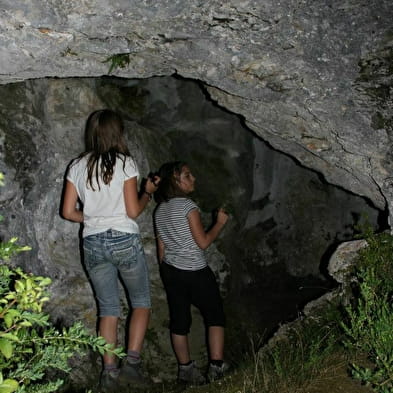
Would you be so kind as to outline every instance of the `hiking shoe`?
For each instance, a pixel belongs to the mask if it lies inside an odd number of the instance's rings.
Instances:
[[[207,377],[210,382],[220,379],[226,374],[229,369],[229,365],[227,363],[223,362],[221,366],[213,365],[215,364],[210,363],[208,370]]]
[[[118,389],[118,383],[119,369],[115,369],[111,370],[103,370],[100,379],[99,388],[99,392],[102,393],[116,393]]]
[[[151,380],[144,375],[142,369],[141,365],[141,361],[134,363],[129,362],[127,359],[123,361],[120,371],[118,379],[121,386],[125,386],[129,385],[135,387],[147,387],[151,384]]]
[[[178,382],[185,384],[196,385],[201,385],[205,383],[206,383],[206,379],[198,369],[194,360],[188,365],[179,365],[178,370]]]

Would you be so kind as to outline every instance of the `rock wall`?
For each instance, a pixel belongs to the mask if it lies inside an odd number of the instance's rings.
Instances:
[[[163,1],[159,3],[149,1],[82,2],[51,0],[2,0],[0,12],[0,80],[2,84],[42,77],[100,76],[107,74],[111,63],[105,62],[112,56],[115,74],[127,78],[142,78],[157,75],[177,75],[201,81],[207,86],[212,97],[229,110],[242,116],[249,127],[275,148],[294,157],[305,166],[321,172],[328,181],[369,199],[380,209],[391,206],[393,200],[391,147],[392,117],[392,26],[393,8],[390,0],[347,0],[343,2],[319,0],[287,0],[279,2],[254,0],[221,2],[213,0],[203,2]]]
[[[231,211],[231,223],[216,246],[209,250],[213,266],[226,291],[236,299],[261,301],[253,296],[245,296],[244,288],[261,289],[272,266],[281,266],[283,271],[299,277],[319,274],[321,261],[330,246],[353,235],[353,225],[360,221],[360,213],[367,212],[373,226],[377,225],[378,210],[388,208],[393,216],[392,145],[392,109],[393,7],[390,0],[346,0],[340,3],[330,0],[285,0],[278,3],[270,0],[192,1],[104,1],[3,0],[0,5],[0,119],[0,170],[6,174],[7,186],[1,190],[0,201],[5,220],[0,231],[2,236],[18,234],[22,243],[31,245],[34,250],[19,257],[14,263],[54,278],[54,300],[49,311],[59,322],[68,323],[74,318],[86,320],[93,332],[95,324],[95,304],[80,260],[78,227],[61,219],[58,213],[66,164],[83,149],[83,125],[88,114],[99,107],[106,106],[121,110],[130,130],[129,141],[143,174],[174,157],[186,154],[193,165],[203,160],[204,166],[194,165],[201,186],[199,198],[207,222],[212,207],[225,202]],[[151,272],[154,301],[153,322],[144,352],[153,365],[158,356],[168,364],[168,370],[161,370],[156,377],[173,372],[175,365],[164,327],[167,320],[165,301],[157,270],[151,222],[152,205],[139,220]],[[177,81],[197,81],[207,96],[228,112],[216,117],[217,107],[195,104],[187,106],[183,97],[198,98],[201,92]],[[201,322],[196,315],[193,351],[199,359],[205,359]],[[258,305],[255,312],[245,312],[262,323],[265,316]],[[75,376],[79,380],[98,372],[99,366],[90,372]],[[264,142],[287,155],[274,155]],[[292,159],[304,166],[317,172],[304,172]],[[112,64],[111,74],[120,79],[107,78]],[[367,199],[356,198],[342,189]],[[147,79],[153,76],[176,77]]]
[[[119,111],[126,120],[128,142],[143,175],[156,169],[165,161],[179,159],[188,161],[197,179],[197,191],[194,196],[200,205],[206,225],[210,222],[210,210],[224,204],[231,214],[230,222],[221,237],[208,251],[210,264],[219,279],[233,329],[238,328],[239,313],[246,313],[240,321],[262,331],[289,317],[286,311],[272,317],[264,308],[266,304],[282,311],[281,303],[272,301],[271,294],[262,299],[254,296],[254,289],[259,293],[273,285],[291,299],[293,308],[297,306],[298,287],[285,288],[286,277],[321,276],[321,260],[331,244],[353,237],[354,225],[362,221],[361,214],[368,213],[370,224],[377,226],[379,212],[362,199],[323,182],[316,173],[301,167],[290,158],[271,149],[244,125],[241,119],[207,99],[202,85],[194,81],[171,77],[157,77],[144,80],[109,78],[74,78],[66,79],[46,78],[0,86],[0,171],[6,175],[6,185],[0,192],[0,209],[5,218],[0,228],[0,238],[18,235],[22,244],[32,245],[32,251],[18,256],[13,262],[29,271],[51,277],[54,281],[51,287],[52,299],[47,309],[57,323],[66,325],[81,319],[93,333],[96,325],[96,307],[80,256],[79,225],[65,221],[59,215],[65,171],[68,163],[84,149],[84,127],[87,116],[96,108],[110,107]],[[166,301],[157,266],[152,220],[154,203],[138,218],[151,274],[153,301],[153,312],[144,355],[156,379],[175,375],[175,364],[165,327],[168,321]],[[206,358],[202,321],[195,309],[192,334],[192,353],[203,364]],[[94,359],[89,374],[72,376],[77,380],[86,382],[86,375],[94,377],[99,372],[99,359]],[[165,358],[168,368],[157,371],[156,364]],[[122,338],[126,315],[126,303],[123,298],[125,313],[121,324]],[[280,275],[271,279],[271,269]]]

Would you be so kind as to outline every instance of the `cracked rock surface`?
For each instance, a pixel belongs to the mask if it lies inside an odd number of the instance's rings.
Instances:
[[[373,225],[377,222],[378,209],[393,212],[392,117],[393,6],[390,0],[306,0],[182,1],[178,0],[148,1],[1,0],[0,10],[0,170],[6,174],[7,186],[1,189],[0,200],[8,233],[20,235],[20,241],[33,247],[31,253],[19,256],[17,263],[54,279],[54,298],[49,311],[59,322],[69,323],[72,318],[83,319],[93,331],[95,326],[95,303],[80,260],[78,231],[74,224],[63,221],[58,214],[66,164],[83,149],[83,126],[89,112],[102,106],[120,108],[130,131],[129,140],[142,173],[146,173],[179,152],[193,156],[198,149],[204,154],[203,167],[219,184],[200,173],[205,193],[213,189],[227,194],[235,213],[227,232],[219,244],[208,252],[214,269],[221,282],[230,287],[234,298],[248,301],[242,290],[248,286],[260,291],[266,270],[272,269],[280,281],[284,274],[300,277],[319,274],[319,262],[329,245],[351,237],[353,226],[362,212],[367,212]],[[147,342],[146,357],[150,362],[165,358],[169,373],[175,366],[166,334],[166,305],[155,260],[154,236],[151,226],[152,205],[139,220],[151,273],[154,308],[152,330]],[[201,321],[195,320],[195,351],[202,360],[203,335]],[[203,93],[218,106],[213,109],[197,103]],[[99,368],[92,365],[88,372],[75,376],[76,380],[95,376]],[[206,213],[220,200],[213,193],[203,208]],[[286,155],[274,155],[264,142],[270,146]],[[226,109],[225,115],[215,116],[219,107]],[[198,81],[204,90],[195,89],[193,81]],[[254,297],[256,311],[262,307]],[[301,166],[314,170],[304,173]]]
[[[44,0],[2,0],[0,11],[0,80],[2,84],[34,78],[49,77],[101,76],[108,73],[109,63],[104,63],[111,55],[126,54],[128,58],[124,68],[116,68],[114,74],[127,78],[143,78],[155,75],[177,75],[201,81],[208,86],[212,98],[229,110],[242,116],[249,127],[275,148],[294,157],[301,163],[322,173],[328,181],[369,199],[377,208],[392,207],[393,200],[391,150],[392,116],[392,29],[393,7],[390,0],[349,0],[338,2],[330,0],[232,1],[137,1],[122,0],[107,2]]]

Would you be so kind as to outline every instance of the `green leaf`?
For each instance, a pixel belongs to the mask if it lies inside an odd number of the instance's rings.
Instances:
[[[13,322],[13,316],[8,313],[4,315],[4,321],[7,329],[11,327]]]
[[[7,312],[4,316],[4,321],[6,325],[7,328],[10,328],[14,322],[16,318],[20,317],[21,314],[19,310],[11,309],[7,311]]]
[[[17,381],[12,379],[5,379],[0,385],[0,393],[11,393],[16,391],[19,385]]]
[[[23,292],[25,290],[25,286],[23,282],[19,280],[18,279],[15,283],[15,286],[16,292]]]
[[[1,338],[6,339],[8,339],[14,341],[19,341],[19,338],[15,335],[11,333],[8,332],[6,333],[0,331],[0,340]]]
[[[32,325],[32,323],[28,321],[22,321],[19,325],[19,326],[24,327],[31,327]]]
[[[48,277],[45,277],[41,278],[40,276],[41,281],[40,279],[40,284],[38,285],[43,286],[49,286],[47,285],[51,284],[52,280]]]
[[[0,338],[0,350],[4,357],[8,359],[12,356],[13,351],[13,347],[12,343],[8,340],[4,338]]]

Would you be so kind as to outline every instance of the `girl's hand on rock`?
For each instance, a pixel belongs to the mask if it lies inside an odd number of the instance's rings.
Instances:
[[[229,217],[229,216],[223,208],[219,208],[217,214],[217,219],[216,217],[217,222],[221,223],[221,224],[225,225]]]

